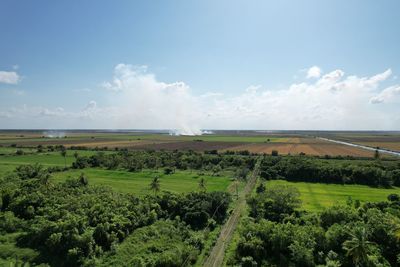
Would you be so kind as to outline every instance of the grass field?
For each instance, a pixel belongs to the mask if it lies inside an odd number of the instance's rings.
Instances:
[[[336,204],[345,204],[349,196],[354,200],[359,200],[363,202],[369,201],[373,202],[386,200],[388,195],[392,193],[400,194],[400,188],[385,189],[368,187],[369,186],[357,185],[347,185],[325,184],[316,183],[294,182],[289,182],[281,180],[275,180],[273,181],[268,181],[267,184],[282,184],[294,186],[300,190],[303,209],[304,208],[309,211],[319,211],[326,207]]]
[[[30,164],[39,163],[44,165],[53,166],[64,166],[64,158],[60,154],[60,152],[48,152],[44,153],[33,154],[17,155],[8,155],[0,156],[0,164],[11,164],[15,165]],[[71,150],[67,151],[66,161],[67,165],[73,164],[71,163],[75,161],[75,159],[73,155],[75,151]],[[81,156],[90,156],[99,152],[93,151],[88,151],[80,150],[76,152]]]
[[[94,168],[90,168],[82,170],[70,170],[66,172],[60,172],[53,175],[55,181],[65,181],[68,177],[77,178],[82,172],[86,175],[90,183],[88,184],[109,186],[118,191],[128,193],[132,193],[138,195],[144,195],[150,193],[149,186],[152,179],[156,176],[160,176],[160,187],[161,191],[168,191],[176,193],[189,192],[198,190],[199,179],[203,177],[206,181],[206,185],[207,191],[226,191],[231,183],[231,178],[227,175],[221,176],[199,175],[197,171],[178,171],[170,175],[164,175],[161,170],[157,171],[151,170],[144,170],[140,172],[132,172],[113,170],[109,170]]]
[[[64,159],[60,154],[60,152],[50,152],[35,154],[15,155],[14,151],[13,154],[3,155],[0,156],[0,177],[5,175],[13,171],[17,166],[22,165],[33,164],[38,163],[46,167],[50,167],[57,166],[63,167],[65,163],[64,164]],[[75,160],[73,155],[75,151],[73,150],[67,150],[66,163],[69,167]],[[96,151],[82,150],[77,151],[80,156],[89,156],[97,153]],[[107,153],[113,153],[111,152],[104,152]]]
[[[164,175],[161,170],[157,172],[146,170],[139,172],[118,171],[101,169],[90,168],[82,170],[71,170],[54,174],[55,181],[61,181],[65,180],[69,177],[78,177],[82,171],[88,178],[91,184],[103,185],[110,186],[115,189],[122,192],[127,192],[141,195],[149,193],[148,187],[152,178],[158,175],[161,180],[161,190],[165,190],[173,192],[188,192],[198,190],[198,182],[201,176],[206,180],[208,191],[225,191],[231,183],[230,173],[226,173],[220,177],[207,175],[199,176],[197,171],[179,171],[171,175]],[[15,155],[15,152],[9,150],[10,154],[0,156],[0,177],[13,172],[17,166],[22,165],[38,163],[46,167],[64,166],[64,159],[59,152],[50,152],[35,154]],[[70,166],[75,160],[73,155],[75,151],[67,150],[66,165]],[[97,151],[81,150],[77,150],[78,154],[82,156],[89,156],[98,153]],[[113,153],[112,151],[104,153]]]

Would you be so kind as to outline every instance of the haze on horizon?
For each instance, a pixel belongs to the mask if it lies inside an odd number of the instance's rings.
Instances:
[[[100,2],[40,1],[30,2],[3,0],[0,4],[0,23],[5,26],[1,34],[0,51],[0,129],[175,129],[181,133],[201,133],[200,129],[349,130],[400,130],[400,51],[398,47],[400,34],[399,1],[281,1],[166,1],[155,3],[134,1]]]

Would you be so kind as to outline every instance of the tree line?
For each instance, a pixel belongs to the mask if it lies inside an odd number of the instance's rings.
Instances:
[[[359,184],[373,186],[389,187],[394,186],[400,186],[400,164],[398,161],[388,162],[383,162],[379,160],[372,160],[363,162],[351,160],[342,161],[338,160],[327,160],[301,156],[297,156],[283,157],[279,156],[275,157],[270,156],[266,156],[261,164],[260,175],[265,179],[282,179],[290,181],[316,182],[325,183],[348,184]]]
[[[116,153],[108,154],[101,152],[91,156],[81,156],[77,155],[75,162],[72,164],[72,168],[81,169],[88,167],[101,167],[109,169],[125,169],[129,171],[139,171],[143,169],[149,169],[168,168],[184,170],[189,169],[193,169],[198,170],[202,169],[209,170],[217,174],[220,170],[228,168],[244,168],[253,169],[255,162],[255,157],[239,155],[213,154],[201,153],[190,151],[175,151],[171,152],[163,151],[121,151]]]

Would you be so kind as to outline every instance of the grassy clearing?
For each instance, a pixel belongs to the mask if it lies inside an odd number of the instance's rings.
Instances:
[[[297,187],[301,194],[301,198],[304,208],[309,211],[319,211],[326,207],[331,206],[334,204],[344,204],[349,196],[354,200],[359,200],[363,202],[369,201],[373,202],[386,200],[387,196],[392,193],[400,194],[400,188],[385,189],[368,187],[363,185],[348,185],[326,184],[315,183],[297,182],[289,182],[281,180],[275,180],[273,181],[268,181],[267,184],[282,184],[291,185]]]
[[[32,164],[39,163],[46,166],[64,166],[64,159],[59,152],[50,152],[30,154],[21,155],[17,155],[13,154],[5,155],[0,156],[0,165],[15,165]],[[66,162],[67,166],[72,164],[75,160],[74,155],[75,150],[67,150]],[[81,156],[90,156],[99,153],[96,151],[80,150],[75,151]],[[104,153],[112,153],[112,151],[108,151]]]
[[[78,177],[83,172],[88,178],[90,184],[97,185],[102,185],[109,186],[116,190],[121,192],[132,193],[138,195],[143,195],[152,193],[149,189],[149,185],[152,179],[156,176],[160,176],[160,187],[161,191],[168,191],[176,193],[189,192],[198,190],[199,178],[205,178],[206,182],[207,191],[226,191],[231,182],[231,178],[227,175],[221,176],[200,175],[195,171],[178,171],[170,175],[164,175],[161,170],[157,171],[151,170],[144,170],[140,172],[131,172],[115,170],[109,170],[94,168],[90,168],[82,170],[70,170],[66,172],[55,173],[53,179],[59,182],[64,181],[69,177],[74,178]]]

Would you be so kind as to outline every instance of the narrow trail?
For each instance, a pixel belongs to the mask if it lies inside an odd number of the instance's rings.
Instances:
[[[257,161],[253,171],[244,189],[240,194],[235,207],[233,211],[228,219],[222,228],[219,236],[207,259],[204,262],[203,266],[208,267],[218,267],[222,266],[226,249],[232,238],[235,230],[246,207],[246,197],[251,193],[254,188],[256,184],[261,159],[260,157]]]

